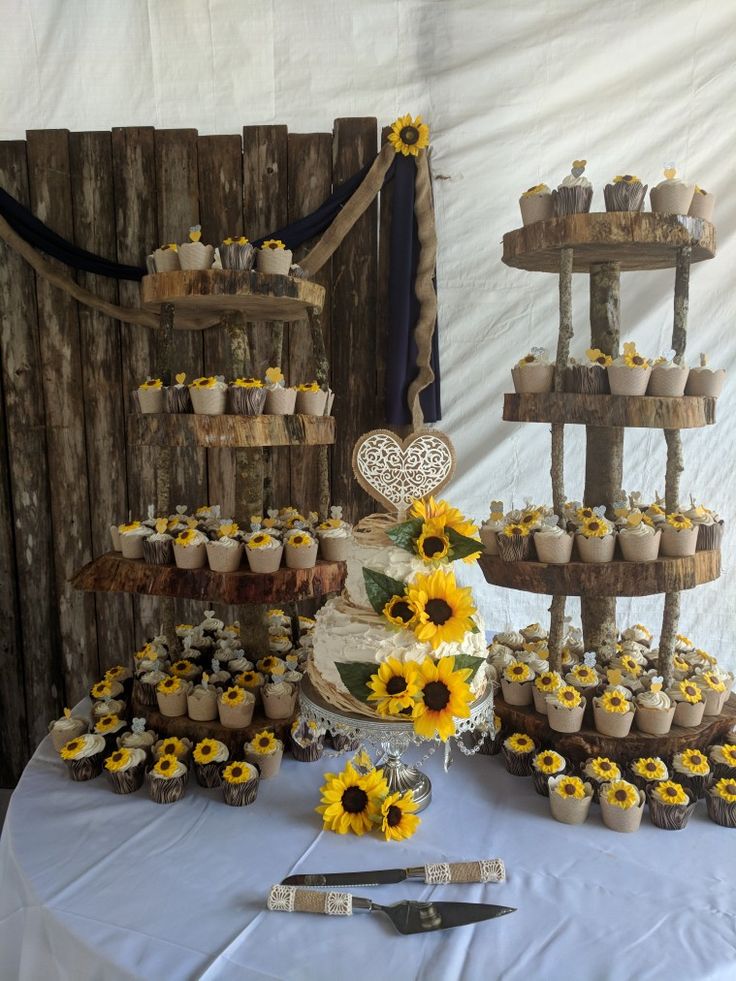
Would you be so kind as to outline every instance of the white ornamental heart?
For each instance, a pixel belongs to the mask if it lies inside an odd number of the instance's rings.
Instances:
[[[368,494],[389,510],[403,514],[415,499],[437,494],[451,479],[455,470],[455,453],[451,442],[445,434],[434,430],[424,430],[413,434],[402,441],[388,430],[375,430],[361,436],[353,448],[353,469],[358,483]]]

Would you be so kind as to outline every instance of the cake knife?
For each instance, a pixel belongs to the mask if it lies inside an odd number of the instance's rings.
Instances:
[[[283,885],[314,887],[335,886],[365,886],[397,883],[409,879],[417,879],[429,884],[472,883],[496,883],[505,881],[505,866],[501,859],[496,858],[471,862],[441,863],[403,869],[395,869],[339,873],[290,875],[282,881]]]

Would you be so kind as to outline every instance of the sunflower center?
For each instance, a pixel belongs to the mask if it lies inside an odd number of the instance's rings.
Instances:
[[[401,141],[408,145],[413,145],[419,141],[419,130],[413,126],[404,126],[400,132]]]
[[[201,750],[202,755],[208,755],[211,751],[211,747],[207,746],[202,746],[200,752]]]
[[[389,827],[395,827],[400,824],[402,817],[402,811],[397,805],[391,805],[388,809],[386,817],[386,821]]]
[[[441,626],[452,617],[453,611],[450,605],[444,599],[434,598],[428,601],[425,607],[425,611],[430,621],[437,626]]]
[[[242,772],[241,768],[237,767],[231,771],[231,775],[236,778],[240,777],[242,773]]]
[[[431,557],[444,551],[444,540],[437,536],[431,536],[424,539],[423,544],[423,551],[426,556]]]
[[[651,763],[650,763],[646,765],[646,768],[648,772],[653,772],[657,769],[656,768],[655,764]]]
[[[641,356],[635,355],[632,360],[633,360],[633,363],[638,365],[642,364],[644,359]]]
[[[617,790],[615,794],[616,799],[620,801],[625,801],[627,798],[627,794],[625,790]]]
[[[450,691],[444,683],[438,681],[434,681],[428,683],[424,688],[424,701],[428,708],[433,711],[440,712],[446,708],[450,700]]]
[[[342,796],[341,802],[343,808],[347,813],[354,814],[362,813],[365,809],[368,801],[368,796],[364,790],[357,786],[353,786],[346,789]]]
[[[393,604],[391,611],[391,615],[405,623],[411,622],[414,614],[408,602],[404,600],[401,600]]]
[[[389,695],[396,695],[405,691],[407,687],[406,679],[397,675],[393,675],[386,685],[386,690]]]

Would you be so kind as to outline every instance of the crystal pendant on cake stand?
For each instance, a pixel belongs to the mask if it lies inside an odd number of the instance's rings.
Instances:
[[[404,762],[401,758],[411,745],[425,745],[429,742],[416,734],[412,723],[388,718],[372,718],[355,713],[345,712],[326,702],[313,687],[306,676],[300,688],[300,715],[324,728],[357,742],[381,747],[383,754],[377,765],[382,768],[391,793],[412,790],[418,811],[425,809],[431,801],[432,787],[428,776],[418,767]],[[459,737],[464,733],[479,729],[485,732],[493,732],[493,686],[489,683],[485,692],[470,708],[470,717],[456,720],[456,737],[451,737],[463,753],[470,755],[476,751],[467,748]]]

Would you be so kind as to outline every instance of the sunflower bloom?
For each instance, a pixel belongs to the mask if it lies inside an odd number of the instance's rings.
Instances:
[[[377,769],[361,776],[350,763],[340,774],[325,773],[325,783],[321,788],[321,804],[315,810],[322,815],[325,829],[334,831],[339,834],[345,834],[351,831],[360,836],[368,831],[381,820],[381,804],[388,794],[388,787],[382,772]]]
[[[426,562],[435,562],[447,558],[450,547],[449,539],[445,533],[444,525],[438,522],[429,522],[424,524],[416,546],[419,557]]]
[[[395,658],[388,658],[385,662],[381,663],[376,674],[372,675],[366,686],[372,691],[368,698],[368,702],[377,702],[376,710],[379,714],[392,716],[410,713],[420,690],[417,663],[409,661],[403,663]]]
[[[417,830],[420,820],[414,813],[417,807],[411,791],[407,791],[403,795],[399,792],[389,795],[384,801],[381,808],[381,829],[387,841],[394,840],[404,840],[410,838]]]
[[[472,699],[468,678],[472,673],[470,669],[454,670],[455,659],[451,657],[443,657],[436,664],[428,657],[419,666],[418,677],[421,699],[414,705],[414,729],[417,734],[428,740],[438,736],[443,742],[455,733],[455,717],[467,718],[470,714],[469,705]]]
[[[420,518],[426,523],[431,522],[440,523],[446,528],[451,529],[464,536],[472,538],[477,536],[478,528],[456,508],[450,505],[444,500],[436,500],[431,496],[427,499],[415,499],[410,510],[410,516]]]
[[[617,780],[609,784],[605,794],[606,802],[611,805],[625,810],[638,806],[640,802],[639,790],[626,780]]]
[[[417,611],[417,623],[414,629],[418,641],[429,642],[434,650],[443,642],[460,642],[473,626],[472,616],[477,612],[472,602],[472,592],[470,587],[458,587],[453,573],[438,570],[433,573],[417,577],[408,589],[408,599]]]
[[[406,595],[394,595],[383,608],[383,615],[392,623],[396,626],[413,629],[416,618],[416,610],[409,601]]]
[[[671,780],[658,782],[653,792],[653,796],[661,803],[669,805],[686,805],[691,801],[681,784]]]
[[[426,148],[429,144],[429,128],[427,124],[423,123],[421,115],[413,118],[410,113],[395,120],[391,127],[391,131],[388,136],[388,141],[393,147],[396,152],[406,156],[418,156],[420,151]]]

